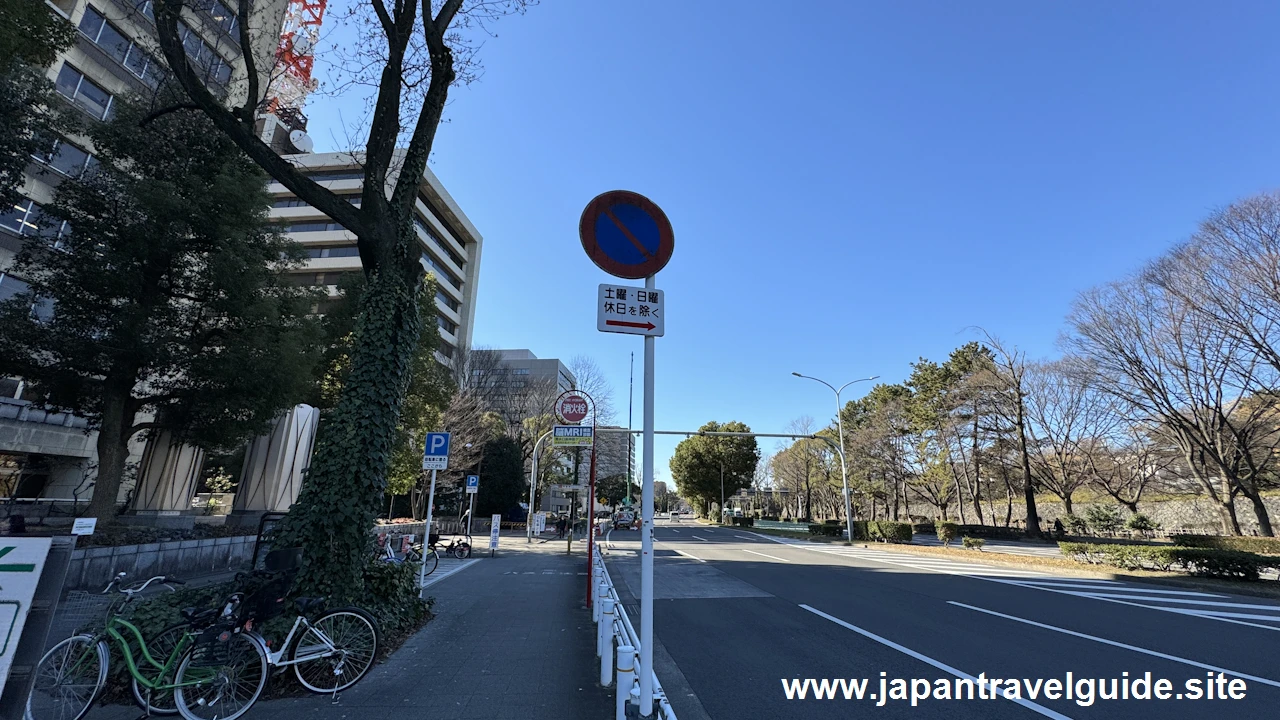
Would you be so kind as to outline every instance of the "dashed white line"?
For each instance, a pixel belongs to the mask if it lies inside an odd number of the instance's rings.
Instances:
[[[742,535],[735,535],[735,537],[742,539],[755,541],[754,540],[754,538]]]
[[[692,538],[705,542],[710,542],[704,538],[695,535],[691,535]]]
[[[774,556],[746,549],[740,549],[744,552],[749,553],[760,556],[783,562],[790,562],[789,560]]]
[[[699,562],[707,562],[703,559],[695,556],[687,552],[678,549],[674,549],[675,552],[685,557],[695,560]]]

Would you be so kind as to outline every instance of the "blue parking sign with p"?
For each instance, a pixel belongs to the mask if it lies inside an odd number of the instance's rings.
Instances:
[[[424,451],[422,469],[427,470],[447,470],[450,439],[450,433],[428,433],[425,438]]]

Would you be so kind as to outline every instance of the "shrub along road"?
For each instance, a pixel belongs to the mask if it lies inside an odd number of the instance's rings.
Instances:
[[[1280,671],[1274,661],[1280,630],[1280,603],[1201,590],[1085,577],[1036,569],[898,552],[886,547],[866,548],[761,536],[747,529],[665,522],[656,529],[655,630],[662,655],[674,664],[660,679],[688,690],[669,693],[679,716],[722,718],[841,718],[869,714],[889,718],[1210,718],[1272,718],[1280,698]],[[1102,700],[1097,693],[1088,707],[1062,697],[1051,699],[1041,684],[1033,701],[1025,684],[1021,700],[921,700],[913,709],[910,700],[889,699],[884,707],[872,708],[878,700],[787,700],[782,679],[869,679],[865,694],[877,693],[882,671],[885,677],[936,681],[962,674],[1029,681],[1097,679],[1165,678],[1184,699]],[[639,596],[638,536],[615,534],[611,568],[617,583]],[[1245,699],[1207,699],[1206,678],[1221,671],[1246,683]],[[1201,699],[1188,699],[1187,680],[1199,680]]]

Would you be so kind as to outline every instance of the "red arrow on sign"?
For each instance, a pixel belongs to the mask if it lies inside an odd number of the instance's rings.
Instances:
[[[605,324],[611,326],[617,326],[639,328],[650,330],[654,330],[656,326],[650,322],[643,323],[623,321],[613,320],[606,320]]]

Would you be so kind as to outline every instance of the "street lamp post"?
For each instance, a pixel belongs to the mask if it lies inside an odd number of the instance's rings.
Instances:
[[[846,528],[849,541],[853,542],[851,501],[847,475],[847,468],[842,421],[842,408],[840,397],[843,390],[854,383],[878,379],[879,376],[875,376],[854,380],[845,384],[838,389],[826,382],[814,377],[803,375],[797,372],[791,372],[794,376],[819,382],[833,391],[836,401],[836,414],[838,429],[844,503],[846,515]]]
[[[720,478],[721,492],[720,515],[720,520],[722,525],[725,515],[724,481],[724,463],[722,458],[720,464]]]

